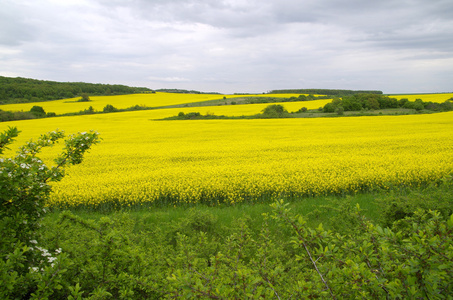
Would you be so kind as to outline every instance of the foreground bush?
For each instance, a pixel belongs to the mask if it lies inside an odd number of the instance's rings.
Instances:
[[[51,251],[40,243],[36,232],[40,226],[40,219],[46,212],[45,203],[51,190],[49,182],[61,180],[64,175],[64,166],[81,163],[85,152],[89,150],[92,145],[98,142],[98,134],[94,132],[73,135],[66,139],[62,153],[55,160],[55,166],[49,167],[36,155],[44,148],[52,146],[64,137],[64,132],[56,130],[40,136],[38,140],[29,142],[20,148],[15,157],[11,158],[0,158],[0,268],[1,272],[0,283],[0,298],[4,299],[13,298],[43,298],[52,295],[54,289],[61,289],[60,279],[64,271],[63,266],[66,261],[66,255],[62,253],[60,247]],[[6,148],[19,134],[17,128],[11,128],[0,134],[0,155]]]
[[[146,218],[134,219],[131,214],[123,212],[101,217],[98,221],[81,218],[69,212],[60,213],[58,220],[46,220],[43,230],[43,240],[49,250],[61,248],[66,257],[66,265],[60,281],[61,289],[53,292],[52,299],[80,298],[97,299],[247,299],[251,298],[292,299],[322,298],[331,299],[447,299],[453,292],[453,216],[444,217],[439,212],[419,209],[395,222],[398,226],[383,228],[367,220],[358,206],[343,217],[343,228],[332,232],[322,226],[314,227],[307,225],[307,218],[293,213],[282,201],[272,204],[272,211],[263,216],[260,228],[247,216],[235,220],[226,226],[207,210],[193,209],[180,219],[151,226],[146,225]]]
[[[273,212],[264,216],[261,229],[255,231],[248,217],[238,219],[227,227],[221,226],[213,215],[195,210],[182,219],[152,227],[143,226],[143,220],[134,220],[127,212],[102,217],[97,221],[80,218],[69,212],[62,212],[58,220],[46,219],[42,231],[43,245],[52,253],[59,248],[58,265],[33,272],[35,277],[23,277],[20,285],[34,291],[31,298],[42,299],[194,299],[245,299],[249,298],[294,299],[318,298],[345,299],[369,298],[373,299],[447,299],[453,291],[453,217],[443,218],[438,212],[418,210],[412,216],[398,221],[401,227],[397,231],[375,225],[365,219],[358,208],[348,216],[349,233],[332,232],[321,227],[309,228],[304,217],[293,214],[283,202],[273,204]],[[24,258],[20,251],[3,262],[2,271]],[[2,298],[10,299],[16,296],[5,292]]]

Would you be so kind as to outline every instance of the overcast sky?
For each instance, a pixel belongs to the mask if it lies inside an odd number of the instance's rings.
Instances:
[[[381,90],[385,93],[453,92],[453,0],[193,0],[0,0],[0,75],[59,81],[77,81],[145,86],[153,89],[164,88],[178,88],[227,93],[240,92],[264,92],[274,89],[300,88],[365,89]]]

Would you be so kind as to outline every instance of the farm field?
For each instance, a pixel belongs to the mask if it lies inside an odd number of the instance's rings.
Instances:
[[[453,98],[453,93],[443,93],[439,94],[420,94],[394,95],[390,95],[388,96],[393,97],[399,99],[406,98],[410,101],[414,101],[417,99],[421,99],[426,102],[432,102],[441,103],[449,99]]]
[[[28,139],[58,128],[70,133],[94,129],[101,133],[103,141],[88,154],[84,163],[70,168],[62,181],[54,184],[54,190],[48,205],[60,207],[79,207],[102,208],[198,204],[216,205],[222,203],[250,203],[285,198],[335,194],[355,193],[398,186],[418,186],[437,180],[453,172],[453,112],[423,115],[311,119],[224,120],[154,121],[165,114],[175,115],[181,108],[174,109],[142,111],[31,120],[1,123],[2,129],[16,125],[22,132],[16,144],[20,145]],[[49,158],[58,151],[57,147],[44,153],[42,157]],[[217,114],[225,114],[210,107],[206,109]],[[215,107],[234,110],[240,106]]]
[[[260,113],[265,108],[270,105],[270,103],[261,103],[257,104],[247,104],[233,105],[211,106],[196,107],[171,109],[162,109],[156,110],[156,118],[164,118],[177,115],[180,112],[188,113],[193,112],[199,112],[203,115],[208,114],[214,114],[218,116],[222,115],[229,116],[248,116]],[[323,99],[321,100],[304,101],[286,102],[276,102],[271,104],[282,105],[288,112],[295,112],[304,107],[308,109],[317,109],[332,101],[331,99]]]
[[[221,99],[225,96],[227,99],[244,97],[244,95],[231,95],[209,94],[193,94],[165,93],[158,92],[156,93],[136,94],[111,96],[91,96],[89,102],[77,102],[81,97],[51,101],[17,104],[0,105],[0,109],[7,111],[29,111],[34,105],[43,107],[46,112],[54,112],[57,114],[72,113],[84,110],[91,106],[98,111],[102,111],[107,104],[113,105],[115,108],[122,109],[128,108],[137,105],[151,107],[157,107],[184,104]],[[299,94],[277,94],[273,95],[265,94],[258,94],[256,95],[246,95],[248,97],[273,97],[286,98],[294,96],[299,96]]]
[[[7,290],[0,289],[1,299],[27,299],[31,297],[45,299],[206,299],[282,299],[329,298],[324,283],[329,282],[332,298],[344,299],[445,298],[452,294],[453,162],[453,111],[427,114],[414,112],[410,115],[343,116],[310,118],[162,120],[180,112],[236,116],[257,114],[270,104],[204,106],[191,102],[191,106],[35,119],[0,123],[1,132],[14,125],[22,132],[1,158],[2,237],[0,247],[4,253],[1,268]],[[47,169],[32,154],[43,144],[30,144],[15,161],[2,158],[13,156],[17,147],[54,129],[66,130],[66,136],[79,132],[69,143],[82,150],[96,135],[87,131],[99,131],[102,141],[85,154],[83,163],[66,168],[62,181],[52,183],[50,195],[36,193],[37,188],[45,189],[50,175],[41,171]],[[301,108],[316,109],[331,100],[316,100],[299,102],[279,102],[290,112]],[[50,167],[64,145],[44,149],[38,156]],[[68,161],[77,156],[77,151],[70,151]],[[423,272],[422,280],[414,282],[416,274]],[[42,143],[50,143],[54,136],[48,135]]]

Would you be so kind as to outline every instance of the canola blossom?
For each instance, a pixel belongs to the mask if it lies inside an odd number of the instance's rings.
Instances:
[[[235,116],[245,116],[257,114],[259,113],[268,106],[274,104],[278,105],[282,105],[289,112],[295,112],[299,110],[303,107],[305,107],[308,109],[315,109],[322,108],[326,104],[332,101],[332,99],[324,99],[320,100],[304,101],[287,102],[265,103],[255,104],[237,105],[215,106],[196,107],[180,109],[178,110],[185,113],[190,112],[199,112],[202,114],[207,114],[211,113],[216,115]]]
[[[408,99],[410,101],[414,101],[417,99],[421,99],[425,102],[444,103],[446,100],[453,99],[453,93],[443,93],[439,94],[417,94],[397,95],[390,95],[390,97],[397,98],[398,100],[404,98]]]
[[[165,121],[152,120],[160,114],[176,115],[180,109],[167,109],[166,113],[156,110],[42,119],[2,123],[0,127],[15,126],[23,132],[18,139],[19,144],[42,133],[58,128],[63,129],[68,133],[93,129],[100,132],[103,141],[88,153],[83,164],[71,167],[62,181],[54,184],[48,206],[101,208],[106,207],[136,207],[152,205],[182,205],[204,203],[210,205],[264,201],[280,197],[298,197],[350,193],[403,186],[418,186],[436,181],[453,172],[453,112],[421,115],[298,119],[185,120]],[[59,150],[51,149],[40,157],[45,160]]]
[[[73,113],[85,110],[92,106],[95,111],[102,111],[105,106],[109,104],[119,109],[125,109],[136,105],[150,107],[158,107],[191,103],[222,99],[226,97],[227,99],[244,97],[245,95],[231,95],[209,94],[192,94],[166,93],[159,92],[155,93],[149,93],[111,96],[90,96],[90,102],[77,102],[81,97],[53,101],[13,104],[1,105],[0,108],[5,111],[28,111],[34,106],[41,106],[47,112],[55,112],[56,114]],[[248,97],[268,97],[287,98],[300,95],[298,94],[258,94],[256,95],[246,95]]]
[[[315,109],[322,108],[326,104],[332,101],[332,99],[323,99],[321,100],[304,101],[286,102],[265,103],[253,104],[230,105],[212,106],[190,107],[186,107],[175,109],[163,109],[155,110],[152,114],[155,119],[159,119],[174,116],[181,112],[187,113],[194,112],[198,112],[203,115],[212,114],[219,116],[230,116],[234,117],[241,116],[249,116],[261,113],[268,105],[282,105],[289,112],[295,112],[304,107],[308,109]]]

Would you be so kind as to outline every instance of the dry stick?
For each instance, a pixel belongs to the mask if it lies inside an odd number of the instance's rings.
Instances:
[[[312,257],[310,252],[307,246],[302,237],[300,230],[297,225],[286,216],[285,217],[296,231],[299,237],[299,239],[302,243],[309,257],[309,258],[313,265],[315,269],[319,275],[326,288],[328,289],[330,294],[333,299],[337,299],[333,293],[331,289],[324,278],[322,274],[319,270],[316,264],[316,262]]]
[[[266,282],[269,283],[269,288],[273,291],[275,295],[278,299],[279,300],[281,300],[280,297],[277,292],[272,286],[272,284],[269,280],[268,278],[267,280],[267,276],[265,276],[261,275]]]
[[[206,279],[204,280],[208,283],[212,281],[211,280],[203,275],[203,274],[200,273],[196,270],[190,266],[189,267],[190,271],[191,270],[198,275],[204,279]]]
[[[322,281],[326,287],[329,291],[333,299],[337,299],[336,298],[332,291],[323,277],[322,273],[321,273],[317,267],[316,263],[313,259],[309,250],[304,241],[300,238],[305,249],[315,269],[319,275]]]

